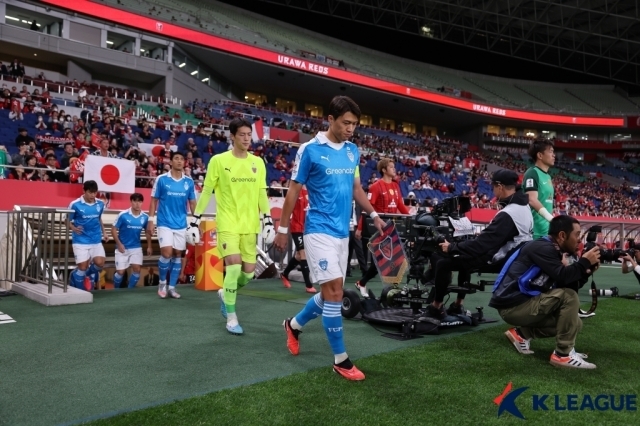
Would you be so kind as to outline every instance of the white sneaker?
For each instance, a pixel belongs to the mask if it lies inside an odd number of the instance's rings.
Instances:
[[[171,298],[173,298],[177,299],[181,298],[180,294],[173,288],[169,288],[169,289],[168,293]]]
[[[583,359],[579,354],[572,350],[568,356],[558,356],[554,350],[550,358],[550,364],[557,367],[571,368],[584,369],[596,369],[596,365],[588,362]]]
[[[161,299],[166,299],[167,295],[166,289],[166,285],[162,285],[162,284],[158,286],[158,294]]]
[[[526,355],[535,353],[530,349],[530,339],[524,339],[517,333],[516,328],[511,328],[504,333],[509,340],[511,341],[518,352]]]
[[[367,298],[369,297],[368,292],[366,285],[360,285],[360,281],[357,281],[355,284],[356,288],[360,291],[360,293],[363,298]]]
[[[585,353],[579,353],[575,351],[575,348],[573,348],[570,354],[571,355],[573,354],[578,356],[583,359],[587,359],[588,357],[589,356]]]

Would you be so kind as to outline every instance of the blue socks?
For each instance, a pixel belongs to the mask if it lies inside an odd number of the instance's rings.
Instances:
[[[70,276],[70,285],[76,288],[84,290],[84,279],[86,275],[86,271],[80,270],[76,268],[72,272]]]
[[[114,288],[121,288],[122,280],[123,282],[123,276],[116,272],[113,277]]]
[[[310,298],[304,308],[295,316],[295,320],[301,327],[307,324],[311,320],[319,316],[323,313],[323,308],[326,302],[324,302],[322,298],[321,293],[317,293],[317,294]]]
[[[167,277],[170,269],[171,269],[171,258],[166,258],[162,256],[159,259],[158,264],[158,268],[159,280],[161,284],[165,283],[166,284]]]
[[[334,355],[345,354],[346,352],[343,337],[343,331],[341,311],[342,302],[331,302],[325,301],[323,310],[322,311],[322,324],[325,330],[331,348]]]
[[[181,259],[179,258],[172,258],[171,263],[171,267],[169,283],[169,287],[174,288],[175,288],[176,285],[178,281],[181,269]]]
[[[132,273],[129,278],[128,288],[132,288],[136,287],[140,277],[140,274],[138,273]],[[115,282],[115,278],[114,276],[114,280]]]

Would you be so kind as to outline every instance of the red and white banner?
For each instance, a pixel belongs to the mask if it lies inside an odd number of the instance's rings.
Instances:
[[[252,141],[254,142],[258,142],[264,140],[264,129],[263,122],[261,119],[256,121],[252,124]]]
[[[138,143],[138,148],[142,151],[148,156],[158,157],[165,148],[165,146],[160,144]],[[177,145],[173,145],[170,147],[171,151],[176,152],[178,149]]]
[[[97,181],[99,191],[122,193],[135,193],[135,162],[127,160],[92,155],[88,155],[85,160],[84,177],[84,182],[91,180]]]

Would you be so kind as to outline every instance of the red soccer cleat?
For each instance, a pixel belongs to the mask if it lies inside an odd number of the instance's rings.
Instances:
[[[299,335],[302,331],[292,329],[290,325],[291,318],[287,318],[283,323],[284,329],[287,335],[287,347],[291,354],[295,356],[299,354]]]
[[[354,365],[349,369],[343,368],[338,366],[334,364],[333,367],[334,372],[335,372],[343,377],[348,380],[355,381],[361,381],[365,379],[365,375]]]

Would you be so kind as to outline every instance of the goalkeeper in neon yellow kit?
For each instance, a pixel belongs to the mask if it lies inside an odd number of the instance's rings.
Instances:
[[[221,300],[221,312],[227,321],[226,327],[230,334],[243,335],[243,330],[238,321],[236,313],[236,304],[237,290],[247,284],[255,275],[257,234],[261,231],[260,217],[262,214],[263,226],[262,234],[268,244],[272,242],[275,235],[266,189],[266,168],[262,159],[247,152],[251,145],[252,126],[250,122],[242,118],[235,118],[229,125],[231,136],[233,140],[233,150],[212,157],[209,163],[202,193],[195,210],[193,218],[187,231],[187,239],[191,242],[198,242],[200,217],[208,205],[212,192],[216,195],[216,212],[218,248],[224,260],[226,271],[222,289],[218,293]]]

